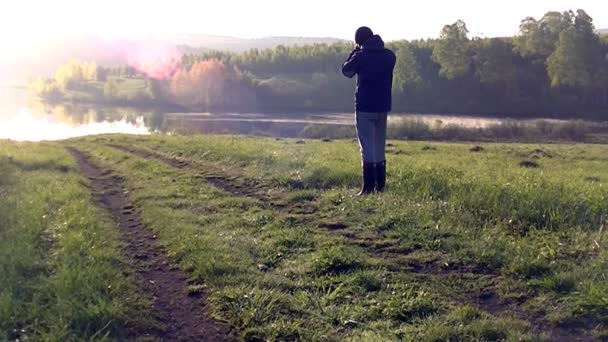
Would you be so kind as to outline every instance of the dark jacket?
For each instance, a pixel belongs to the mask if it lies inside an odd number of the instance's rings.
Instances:
[[[342,67],[342,73],[347,77],[351,78],[357,75],[357,88],[355,92],[355,106],[357,111],[368,112],[387,112],[391,111],[392,99],[392,87],[393,71],[396,61],[396,55],[390,50],[385,48],[384,43],[379,35],[375,35],[363,44],[362,48],[358,48],[354,49]]]

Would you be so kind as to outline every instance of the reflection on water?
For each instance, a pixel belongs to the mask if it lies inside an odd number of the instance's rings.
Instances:
[[[336,113],[322,114],[306,113],[290,114],[228,113],[217,114],[207,113],[169,113],[161,111],[144,111],[132,108],[120,108],[95,105],[72,105],[68,104],[50,105],[32,101],[28,98],[26,89],[0,86],[0,139],[25,140],[29,141],[58,140],[88,135],[111,133],[136,134],[148,134],[152,132],[184,133],[193,134],[241,134],[286,137],[297,137],[312,126],[322,125],[331,130],[339,130],[346,126],[353,128],[355,117],[354,113]],[[450,125],[457,125],[472,128],[479,128],[501,123],[502,119],[455,116],[406,114],[390,114],[389,123],[399,124],[402,120],[417,120],[432,127]]]
[[[0,128],[0,139],[8,139],[20,141],[30,141],[59,140],[90,135],[110,133],[139,134],[148,134],[149,131],[144,122],[143,116],[132,120],[123,119],[117,120],[108,120],[98,121],[93,119],[76,123],[59,119],[52,114],[36,115],[24,109],[15,115],[3,119]]]
[[[94,106],[48,105],[33,101],[29,98],[26,89],[22,87],[2,86],[0,90],[0,139],[8,139],[22,141],[60,140],[74,137],[110,133],[139,134],[149,134],[150,130],[143,115],[131,110],[110,109]]]

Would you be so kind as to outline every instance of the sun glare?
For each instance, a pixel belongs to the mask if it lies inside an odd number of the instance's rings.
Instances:
[[[125,120],[96,122],[91,119],[84,123],[78,124],[59,121],[51,115],[39,116],[33,115],[29,110],[22,110],[17,115],[2,122],[0,126],[0,139],[7,139],[19,141],[44,141],[61,140],[76,137],[91,135],[114,133],[141,135],[149,134],[149,130],[144,123],[143,117],[139,117],[133,121]]]

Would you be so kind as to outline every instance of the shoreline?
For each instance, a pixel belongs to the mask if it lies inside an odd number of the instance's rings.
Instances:
[[[85,106],[95,106],[111,108],[125,108],[144,111],[159,112],[164,112],[168,115],[194,116],[199,115],[255,115],[285,117],[295,117],[300,118],[304,115],[312,116],[317,115],[329,116],[350,114],[354,115],[355,111],[328,109],[295,109],[291,110],[260,108],[256,110],[238,109],[224,109],[198,110],[180,106],[175,104],[164,103],[140,105],[129,103],[116,103],[81,101],[69,101],[64,100],[56,101],[47,101],[41,98],[35,99],[43,104],[55,106],[60,105]],[[462,119],[479,120],[502,121],[530,122],[539,121],[563,122],[574,121],[583,121],[597,123],[608,122],[608,120],[595,119],[585,116],[570,115],[566,116],[544,116],[540,115],[528,116],[526,114],[514,115],[507,115],[476,113],[442,112],[444,113],[417,111],[407,112],[401,111],[389,112],[389,116],[401,118],[414,117],[426,117],[439,120],[450,119]]]

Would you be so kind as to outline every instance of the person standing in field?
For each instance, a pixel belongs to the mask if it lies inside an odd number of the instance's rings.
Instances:
[[[355,34],[355,47],[342,66],[342,72],[346,77],[351,78],[357,75],[357,85],[355,93],[356,126],[362,157],[362,187],[357,196],[384,191],[386,180],[386,165],[385,150],[387,123],[387,114],[391,111],[392,101],[392,91],[393,71],[396,61],[396,56],[392,51],[386,48],[382,39],[379,35],[375,35],[369,27],[360,27]]]

